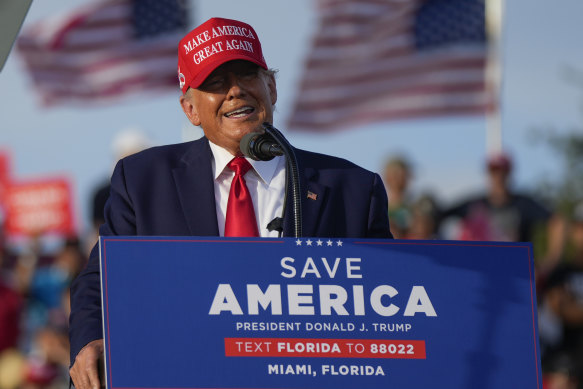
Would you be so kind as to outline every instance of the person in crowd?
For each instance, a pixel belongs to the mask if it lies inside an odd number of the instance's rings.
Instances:
[[[22,344],[24,351],[29,351],[38,331],[46,326],[56,326],[62,328],[67,327],[67,320],[64,316],[62,295],[69,287],[72,281],[78,274],[82,265],[85,261],[81,250],[79,238],[73,237],[65,239],[62,246],[57,252],[47,255],[41,248],[40,242],[42,234],[31,239],[30,244],[24,248],[17,261],[16,271],[20,292],[26,300],[25,314],[23,326],[25,332]]]
[[[116,134],[111,145],[112,152],[115,161],[143,150],[151,146],[152,144],[151,140],[147,137],[143,131],[135,127],[129,127]],[[109,179],[105,182],[101,183],[94,189],[92,194],[91,213],[92,228],[91,235],[87,240],[89,245],[88,250],[92,248],[95,241],[97,240],[99,227],[105,222],[104,215],[105,203],[109,197],[110,185]]]
[[[562,354],[554,356],[551,361],[546,363],[543,370],[543,389],[578,389],[581,378],[580,372],[578,373],[571,358],[567,355]]]
[[[131,127],[123,130],[116,134],[111,145],[112,152],[115,161],[143,150],[151,146],[152,142],[139,128]],[[105,222],[104,215],[105,204],[109,196],[110,184],[108,180],[94,189],[92,197],[92,221],[94,229],[97,230]]]
[[[532,241],[537,227],[545,227],[552,215],[546,207],[532,197],[514,192],[510,186],[510,179],[513,167],[510,156],[505,153],[496,153],[489,156],[487,163],[488,184],[487,193],[463,201],[444,211],[443,218],[457,217],[462,219],[462,228],[457,239],[468,240],[501,241],[517,242],[522,241]]]
[[[424,194],[414,201],[411,206],[411,222],[407,234],[403,237],[406,239],[413,239],[426,240],[439,239],[438,228],[440,217],[440,209],[437,202],[433,196],[429,194]]]
[[[40,230],[27,239],[9,246],[1,245],[0,258],[0,389],[63,387],[68,379],[69,353],[68,331],[69,291],[70,282],[78,273],[85,260],[81,252],[79,240],[74,237],[67,239],[63,237],[62,246],[42,245],[45,234]],[[4,257],[9,259],[3,264]]]
[[[24,300],[16,284],[14,275],[11,268],[6,262],[8,255],[4,242],[4,236],[0,227],[0,389],[16,389],[20,387],[23,381],[21,372],[24,367],[24,357],[22,353],[19,349],[19,342],[21,334],[20,326],[21,322],[22,312],[24,308]]]
[[[24,379],[25,359],[21,352],[17,349],[8,349],[0,353],[0,389],[24,389]]]
[[[100,229],[100,235],[258,236],[263,237],[276,236],[280,233],[267,227],[275,218],[283,218],[283,237],[292,235],[293,220],[290,207],[284,208],[286,167],[285,158],[277,157],[269,161],[254,161],[242,156],[240,142],[243,136],[252,132],[263,132],[263,122],[272,123],[277,94],[274,72],[267,67],[256,31],[248,24],[231,19],[211,18],[189,33],[179,42],[178,79],[181,91],[180,106],[193,125],[202,127],[205,137],[192,142],[151,148],[120,160],[112,174],[110,196],[105,208],[105,222]],[[390,238],[386,191],[379,176],[342,159],[295,149],[302,186],[301,200],[304,236]],[[71,343],[71,377],[77,389],[99,388],[97,363],[103,352],[98,250],[94,248],[87,266],[73,284],[71,291],[70,337]]]
[[[54,252],[47,253],[41,248],[42,232],[33,237],[18,258],[16,267],[21,293],[25,299],[24,312],[20,325],[23,329],[19,346],[24,358],[22,377],[23,384],[28,388],[44,388],[64,381],[69,363],[68,318],[68,291],[71,283],[85,261],[79,239],[75,237],[65,238],[61,248]]]
[[[18,347],[18,340],[20,332],[19,321],[23,303],[21,296],[5,278],[3,273],[3,259],[4,257],[3,248],[0,248],[1,252],[0,253],[0,353],[6,350]]]
[[[406,158],[400,156],[396,156],[389,159],[385,165],[383,178],[386,187],[389,200],[389,216],[391,231],[396,238],[403,238],[408,235],[412,220],[410,199],[408,191],[411,174],[411,166],[409,162]]]
[[[583,201],[575,209],[571,223],[569,244],[570,258],[562,260],[546,278],[542,279],[541,296],[539,308],[539,330],[543,365],[552,365],[558,360],[569,360],[575,375],[583,377]]]

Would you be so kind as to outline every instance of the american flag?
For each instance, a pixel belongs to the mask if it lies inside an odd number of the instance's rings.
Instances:
[[[23,31],[17,41],[17,47],[31,76],[35,89],[40,95],[45,105],[69,103],[110,102],[133,92],[153,92],[173,88],[178,91],[177,70],[177,44],[184,34],[188,23],[188,10],[181,0],[103,0],[91,2],[65,15],[42,20]]]
[[[485,77],[487,50],[484,0],[318,0],[320,21],[306,65],[294,108],[288,122],[289,129],[329,130],[383,120],[484,113],[492,104]]]

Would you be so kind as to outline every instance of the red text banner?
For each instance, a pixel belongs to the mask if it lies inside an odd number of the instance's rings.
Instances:
[[[10,156],[8,152],[0,149],[0,207],[4,209],[6,201],[6,192],[9,185],[11,179],[10,176],[11,167],[10,166]]]
[[[230,357],[306,357],[371,358],[412,359],[426,359],[425,341],[415,340],[392,340],[370,339],[314,339],[292,338],[225,338],[225,356]]]
[[[74,233],[74,228],[71,191],[69,181],[63,178],[11,183],[6,192],[6,222],[5,226],[7,235],[29,235],[41,233],[54,233],[67,235]]]

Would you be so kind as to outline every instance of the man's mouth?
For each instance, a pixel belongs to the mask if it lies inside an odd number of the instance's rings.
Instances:
[[[249,106],[245,106],[229,112],[223,115],[229,118],[238,118],[243,117],[249,115],[254,112],[254,108]]]

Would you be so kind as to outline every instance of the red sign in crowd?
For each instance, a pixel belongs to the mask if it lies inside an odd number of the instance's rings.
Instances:
[[[10,167],[9,156],[7,152],[0,151],[0,203],[1,205],[5,204],[5,193],[8,186],[10,175]]]
[[[72,196],[71,189],[68,179],[61,177],[22,181],[15,181],[10,177],[9,158],[8,154],[0,151],[0,202],[4,211],[4,231],[6,235],[11,236],[33,235],[41,233],[50,233],[70,235],[75,233],[72,205]]]

